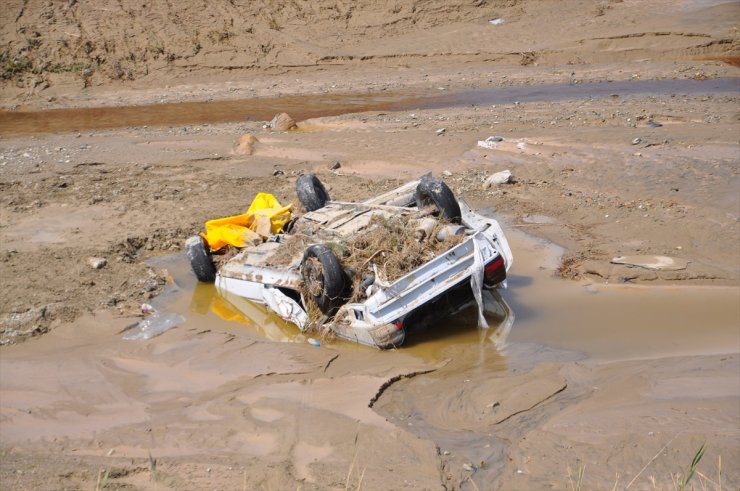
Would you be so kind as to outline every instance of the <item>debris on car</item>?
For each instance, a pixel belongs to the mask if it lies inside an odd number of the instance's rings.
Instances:
[[[316,175],[307,172],[296,180],[296,194],[307,213],[293,218],[290,205],[283,208],[271,195],[259,194],[246,214],[208,222],[206,233],[187,239],[186,250],[193,270],[199,281],[214,282],[218,292],[226,297],[239,297],[262,305],[303,331],[331,331],[341,338],[379,348],[400,347],[408,333],[455,313],[468,306],[478,304],[479,326],[486,327],[484,291],[505,287],[507,273],[514,258],[498,221],[475,213],[463,200],[458,200],[445,182],[429,174],[381,195],[358,203],[331,200],[326,189]],[[233,250],[232,245],[241,249],[224,258],[224,250]]]

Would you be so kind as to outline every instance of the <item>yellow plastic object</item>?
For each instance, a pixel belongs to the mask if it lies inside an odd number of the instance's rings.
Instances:
[[[270,235],[280,232],[286,223],[290,222],[292,205],[282,206],[272,194],[266,193],[258,193],[245,214],[210,220],[205,223],[206,232],[200,234],[206,241],[212,250],[216,251],[227,245],[238,247],[244,247],[250,244],[258,244]]]

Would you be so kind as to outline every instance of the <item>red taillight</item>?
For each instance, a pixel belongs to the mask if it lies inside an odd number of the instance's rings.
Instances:
[[[487,265],[486,265],[484,269],[484,273],[486,276],[490,276],[494,274],[498,269],[504,265],[503,257],[499,256],[499,257]]]
[[[488,288],[492,288],[504,281],[506,278],[506,270],[504,261],[502,256],[499,256],[484,267],[484,286]]]
[[[397,320],[394,324],[398,330],[402,330],[403,329],[403,325],[401,320]]]

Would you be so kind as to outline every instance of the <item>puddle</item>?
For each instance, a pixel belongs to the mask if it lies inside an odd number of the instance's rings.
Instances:
[[[477,310],[471,307],[425,331],[410,334],[400,350],[428,361],[445,360],[450,351],[464,352],[466,348],[485,347],[487,352],[496,352],[505,357],[514,345],[514,351],[520,354],[521,344],[536,344],[585,355],[595,360],[608,361],[694,354],[716,354],[740,351],[740,341],[735,330],[740,323],[739,289],[735,287],[713,287],[602,285],[565,281],[553,276],[562,250],[558,247],[512,229],[506,233],[516,255],[508,281],[509,289],[501,291],[502,303],[491,305],[493,312],[487,316],[491,329],[476,328]],[[291,324],[283,321],[263,307],[235,296],[221,297],[213,285],[196,282],[183,255],[162,257],[156,266],[168,268],[180,290],[161,297],[155,307],[182,314],[195,329],[219,328],[241,336],[246,334],[279,342],[305,343],[307,337]],[[373,351],[375,350],[337,339],[323,344],[331,349]]]
[[[621,81],[575,84],[555,84],[477,89],[440,94],[427,90],[403,90],[379,93],[353,94],[315,94],[253,99],[204,102],[186,102],[133,106],[103,107],[30,111],[0,111],[0,134],[4,136],[19,136],[145,126],[178,126],[195,124],[269,120],[278,112],[288,112],[297,120],[368,111],[394,111],[432,109],[470,105],[482,105],[548,101],[577,100],[615,95],[626,97],[647,94],[737,93],[740,86],[740,78],[721,78],[712,80],[663,80]]]
[[[551,262],[556,252],[544,243],[534,247],[538,242],[519,232],[506,232],[516,257],[509,281],[510,288],[502,294],[518,318],[508,338],[509,343],[539,343],[558,348],[582,352],[597,360],[621,360],[669,356],[731,353],[740,350],[740,339],[737,334],[737,327],[740,323],[740,289],[736,287],[654,286],[589,284],[564,281],[553,276],[551,267],[540,267]]]

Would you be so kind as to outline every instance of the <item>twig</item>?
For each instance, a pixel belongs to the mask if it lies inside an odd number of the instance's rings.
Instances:
[[[619,476],[620,478],[618,471],[616,474],[616,480],[612,489],[612,491],[616,491],[619,481]]]
[[[357,491],[359,491],[361,490],[361,486],[367,466],[363,469],[363,470],[360,476],[357,486]]]
[[[355,445],[353,459],[349,468],[349,469],[345,485],[345,491],[348,491],[350,479],[357,455],[357,442],[359,434],[358,432],[355,437]]]
[[[629,489],[634,482],[647,468],[652,462],[656,460],[665,449],[684,431],[679,431],[676,435],[663,446],[642,469],[638,473],[628,484],[625,488],[625,490]]]
[[[367,264],[377,255],[383,252],[393,252],[388,249],[381,249],[372,254],[361,266],[358,271],[362,271]]]
[[[719,491],[722,491],[721,469],[722,468],[721,459],[721,454],[718,458],[718,479]]]
[[[467,478],[468,481],[472,484],[476,491],[480,491],[478,487],[472,479],[472,476],[469,475]]]

